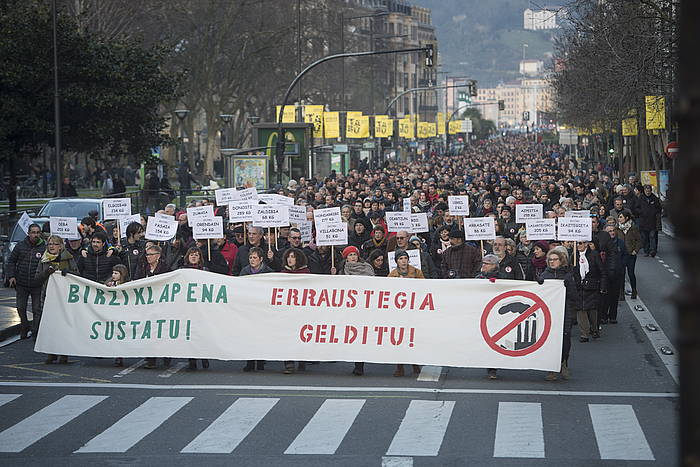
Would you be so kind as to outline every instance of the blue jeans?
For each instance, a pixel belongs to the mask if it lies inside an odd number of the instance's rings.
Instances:
[[[642,247],[647,254],[654,254],[657,252],[658,244],[658,230],[640,230],[640,232],[642,243]]]

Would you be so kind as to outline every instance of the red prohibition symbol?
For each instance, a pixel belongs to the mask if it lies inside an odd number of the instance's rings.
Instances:
[[[485,341],[492,349],[501,354],[513,357],[519,357],[528,355],[534,352],[543,346],[547,339],[550,332],[552,323],[551,312],[543,300],[537,295],[533,293],[525,291],[509,291],[501,294],[493,298],[486,306],[482,314],[480,324],[481,333]],[[501,339],[539,310],[541,310],[544,320],[543,329],[539,337],[533,342],[527,344],[521,348],[517,348],[513,350],[505,348],[498,343]],[[511,298],[522,298],[535,303],[531,304],[516,303],[516,305],[520,305],[521,309],[514,312],[514,319],[509,322],[505,327],[492,334],[488,329],[487,322],[489,315],[493,312],[504,314],[502,310],[505,306],[496,311],[496,305],[505,299]]]

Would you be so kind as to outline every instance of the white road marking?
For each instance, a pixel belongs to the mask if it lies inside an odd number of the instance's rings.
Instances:
[[[630,460],[656,460],[648,444],[645,436],[631,405],[597,404],[589,404],[589,409],[601,459]]]
[[[42,409],[13,426],[0,433],[0,452],[20,452],[49,434],[61,427],[108,397],[108,396],[74,395],[67,395]]]
[[[3,346],[9,345],[21,339],[19,335],[16,335],[0,342],[0,347],[5,347]]]
[[[379,386],[375,387],[337,386],[326,387],[322,386],[226,385],[194,385],[118,383],[91,383],[0,381],[0,387],[21,387],[115,389],[130,389],[175,391],[192,390],[235,391],[279,391],[302,392],[346,392],[365,393],[369,392],[386,393],[418,393],[439,396],[445,394],[481,394],[494,395],[498,394],[515,395],[570,396],[590,397],[629,397],[652,398],[678,398],[679,394],[675,392],[627,392],[583,391],[495,389],[472,389],[466,388],[458,389],[407,387],[387,387]]]
[[[1,406],[12,401],[21,396],[21,394],[0,394],[0,406]]]
[[[419,375],[417,378],[417,381],[428,382],[435,382],[439,381],[442,371],[442,366],[423,366]]]
[[[334,454],[354,422],[365,402],[365,399],[326,399],[321,406],[299,434],[286,450],[284,454]]]
[[[137,369],[138,368],[145,364],[145,360],[141,359],[132,365],[126,368],[113,376],[115,378],[120,378],[125,376],[131,373]]]
[[[236,448],[275,405],[280,400],[276,398],[239,398],[229,407],[201,433],[180,452],[185,453],[214,453],[225,454],[232,453]]]
[[[670,268],[668,268],[668,271],[672,273],[675,273],[675,270]]]
[[[545,454],[541,403],[499,402],[498,414],[493,457],[527,458],[544,458]]]
[[[413,467],[413,457],[400,457],[382,456],[382,462],[381,467]]]
[[[97,436],[75,452],[80,453],[92,453],[96,452],[119,453],[125,452],[153,431],[174,414],[193,399],[192,397],[152,397]]]
[[[437,456],[443,440],[455,403],[454,401],[442,401],[412,400],[400,425],[385,455],[410,456]]]
[[[650,343],[676,383],[679,384],[679,366],[676,349],[666,335],[651,313],[648,308],[640,298],[632,299],[628,296],[625,296],[625,300],[632,313],[638,321],[640,325],[650,342]],[[673,351],[673,355],[666,355],[661,352],[661,347],[670,347]],[[651,331],[645,327],[648,324],[652,324],[658,329],[655,331]],[[636,310],[634,305],[641,305],[642,310]]]
[[[675,278],[680,279],[681,277],[677,274],[673,274]]]
[[[186,362],[178,362],[166,370],[162,373],[158,375],[161,378],[169,378],[182,369],[189,364]]]

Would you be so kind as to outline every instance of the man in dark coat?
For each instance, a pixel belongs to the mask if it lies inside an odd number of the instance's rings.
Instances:
[[[27,313],[27,305],[29,297],[31,296],[33,316],[39,316],[41,312],[41,304],[42,284],[37,284],[34,280],[36,272],[46,247],[45,243],[41,236],[41,227],[36,224],[31,224],[28,229],[28,236],[22,241],[17,243],[10,256],[7,266],[7,275],[9,279],[9,287],[16,287],[16,306],[21,324],[20,334],[22,339],[28,338],[29,324]]]
[[[456,227],[449,232],[450,242],[450,247],[445,250],[442,255],[442,278],[472,278],[478,273],[481,262],[480,252],[477,249],[465,243],[464,232]]]
[[[645,252],[645,256],[656,256],[658,245],[658,231],[657,229],[659,217],[661,214],[662,208],[660,200],[652,191],[651,185],[645,185],[642,194],[639,199],[639,228],[642,241],[642,247]]]
[[[81,257],[78,260],[78,266],[81,276],[85,278],[96,282],[103,283],[111,277],[113,267],[121,262],[117,254],[113,254],[114,250],[108,250],[107,245],[107,237],[104,232],[98,231],[93,234],[90,245],[87,249],[83,250]]]
[[[264,233],[262,227],[249,227],[247,232],[248,236],[248,240],[247,244],[240,247],[233,264],[232,271],[232,275],[236,276],[240,275],[242,269],[249,264],[249,252],[252,247],[258,247],[264,251],[267,256],[269,249],[263,237]],[[271,261],[266,258],[264,260],[266,264],[270,265]]]
[[[508,254],[506,248],[506,241],[504,237],[498,236],[493,242],[493,252],[499,259],[499,271],[500,269],[499,277],[503,279],[525,280],[525,274],[523,269],[516,257]]]

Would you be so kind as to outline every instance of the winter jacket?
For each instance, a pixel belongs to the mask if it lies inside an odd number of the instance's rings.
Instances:
[[[442,262],[441,266],[442,274],[442,278],[472,278],[479,270],[481,259],[479,251],[473,247],[463,243],[463,244],[455,246],[450,246],[442,255]],[[454,271],[451,276],[450,271]]]
[[[311,253],[308,257],[308,263],[311,274],[320,274],[331,275],[332,259],[330,252],[326,255],[322,255],[316,250]],[[336,250],[335,257],[335,264],[338,265],[342,262],[342,257]]]
[[[421,270],[414,267],[409,264],[408,267],[408,271],[405,276],[400,274],[398,268],[393,269],[389,274],[388,277],[416,278],[424,279],[425,277]]]
[[[121,263],[118,255],[114,254],[107,256],[108,249],[106,245],[96,253],[91,246],[86,249],[87,257],[80,256],[78,260],[78,266],[81,276],[85,278],[102,284],[111,276],[112,268],[116,265]]]
[[[244,267],[241,271],[239,275],[244,276],[256,274],[267,273],[273,272],[273,271],[268,265],[263,262],[261,266],[259,271],[255,273],[252,272],[251,267],[249,264]]]
[[[228,268],[227,274],[230,275],[232,271],[233,265],[238,252],[238,248],[233,242],[226,241],[223,246],[218,249],[226,261]]]
[[[48,279],[53,272],[58,271],[66,271],[77,275],[78,271],[77,263],[72,254],[64,249],[53,261],[49,257],[48,252],[45,252],[38,267],[37,268],[35,278],[35,286],[42,286],[41,304],[42,310],[45,301],[46,287]]]
[[[545,280],[550,279],[563,280],[566,291],[565,302],[565,314],[571,317],[575,316],[575,305],[577,297],[577,287],[571,268],[567,266],[555,269],[548,267],[544,270],[540,276],[540,279]]]
[[[627,230],[626,234],[623,230],[620,230],[621,238],[624,240],[628,255],[629,254],[638,253],[641,248],[641,236],[638,228],[632,223],[631,227]]]
[[[239,248],[235,259],[233,263],[232,271],[232,275],[236,276],[240,274],[242,269],[249,264],[249,253],[251,246],[250,244],[246,244]],[[267,258],[268,245],[264,242],[261,242],[259,246],[263,250],[264,254],[264,261],[269,267],[270,262]]]
[[[515,256],[510,255],[506,254],[504,258],[500,261],[499,266],[500,271],[499,276],[502,279],[525,280],[525,272]]]
[[[122,250],[119,254],[119,258],[121,263],[127,266],[129,273],[129,277],[134,278],[138,264],[143,261],[145,245],[145,241],[138,241],[132,244],[125,241],[121,243]]]
[[[46,248],[46,244],[43,239],[39,238],[36,244],[32,245],[27,237],[22,241],[17,243],[11,253],[7,266],[7,277],[16,279],[17,285],[28,288],[33,286],[37,268]]]
[[[153,271],[150,270],[150,268],[145,260],[141,262],[138,266],[135,274],[134,279],[141,279],[158,275],[170,272],[169,268],[162,258],[161,258]]]
[[[649,197],[642,193],[639,199],[639,230],[651,231],[656,230],[658,217],[661,213],[662,209],[661,203],[658,197],[652,193]]]
[[[585,256],[589,264],[589,271],[584,278],[581,277],[579,265],[575,264],[572,269],[572,273],[576,284],[576,299],[573,303],[574,311],[591,310],[597,309],[601,294],[600,291],[607,291],[607,286],[608,282],[606,269],[603,265],[598,252],[589,248],[585,251]],[[580,252],[575,256],[579,259]]]

